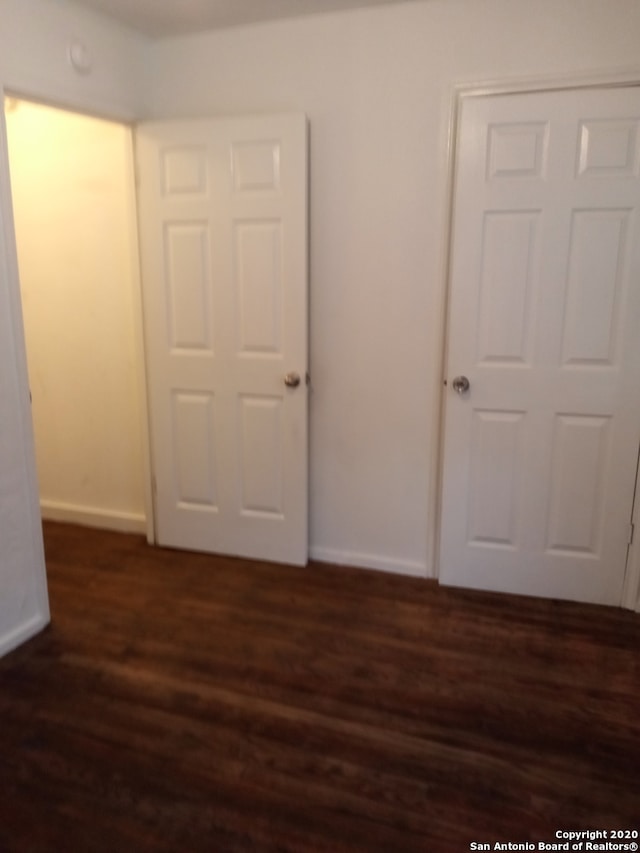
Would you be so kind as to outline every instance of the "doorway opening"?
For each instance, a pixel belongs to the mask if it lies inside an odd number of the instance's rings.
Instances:
[[[148,472],[142,336],[132,140],[131,127],[9,96],[4,103],[7,130],[11,183],[42,517],[117,530],[149,533]]]

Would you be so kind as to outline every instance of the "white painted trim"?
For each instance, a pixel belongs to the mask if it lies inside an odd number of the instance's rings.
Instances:
[[[41,500],[40,505],[43,520],[71,523],[94,528],[130,533],[147,534],[147,523],[144,515],[69,504],[53,501]]]
[[[626,575],[623,589],[622,602],[623,607],[640,613],[640,456],[637,471],[632,522],[634,526],[634,539],[628,550]]]
[[[310,558],[315,561],[359,568],[378,570],[390,573],[425,578],[427,577],[427,568],[423,563],[412,561],[328,548],[314,546],[310,547]]]
[[[457,141],[461,93],[454,89],[449,100],[446,130],[445,158],[446,162],[446,189],[444,202],[446,206],[445,235],[441,261],[444,285],[441,303],[441,321],[440,332],[442,341],[438,379],[440,387],[438,410],[434,418],[434,423],[437,416],[437,428],[434,443],[436,454],[434,467],[433,508],[432,548],[431,552],[432,568],[432,578],[439,579],[440,573],[440,547],[442,497],[444,470],[444,447],[445,389],[444,383],[448,369],[448,352],[450,277],[451,259],[453,236],[453,214]]]
[[[521,94],[533,92],[545,92],[557,90],[630,86],[640,85],[640,67],[626,67],[628,68],[590,71],[579,73],[544,75],[533,77],[486,80],[474,82],[459,82],[453,86],[453,97],[457,100],[462,97],[480,97],[507,94]]]
[[[48,615],[46,617],[41,614],[37,614],[25,623],[19,626],[0,638],[0,657],[1,657],[12,651],[20,645],[30,639],[46,627],[50,621]]]
[[[148,400],[148,387],[144,321],[141,262],[139,248],[139,234],[137,192],[137,166],[135,146],[135,126],[129,126],[129,155],[128,159],[130,195],[129,200],[129,224],[132,241],[132,272],[133,290],[132,297],[134,317],[134,340],[136,356],[136,374],[141,421],[141,433],[140,437],[143,468],[144,505],[146,518],[145,532],[148,544],[156,544],[155,511],[152,483],[152,472],[150,432],[151,428]]]

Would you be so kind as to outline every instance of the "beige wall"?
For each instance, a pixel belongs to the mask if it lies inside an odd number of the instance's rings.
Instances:
[[[39,631],[49,621],[49,614],[34,457],[33,438],[15,246],[4,118],[0,109],[0,567],[0,655]],[[140,70],[144,40],[64,0],[0,0],[0,89],[124,120],[140,113]],[[79,75],[68,63],[67,52],[71,38],[82,38],[91,49],[94,67],[91,74]]]
[[[453,91],[457,84],[551,78],[564,79],[634,66],[640,77],[640,5],[634,0],[430,0],[246,27],[154,43],[147,47],[145,109],[156,118],[295,110],[306,111],[310,121],[311,203],[311,546],[316,557],[425,574],[433,574],[446,246],[448,130]]]
[[[131,131],[126,126],[11,99],[6,114],[13,202],[39,478],[42,516],[130,530],[145,530],[140,392],[138,380],[134,295],[138,292],[135,211],[133,193]]]

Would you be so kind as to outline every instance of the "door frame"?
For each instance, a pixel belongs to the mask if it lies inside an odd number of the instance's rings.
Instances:
[[[138,120],[127,114],[92,108],[81,100],[67,100],[47,97],[27,86],[13,85],[10,80],[0,82],[0,96],[4,105],[4,98],[14,98],[89,117],[118,123],[128,128],[131,135],[131,154],[128,167],[128,178],[131,189],[128,201],[132,229],[135,236],[131,261],[133,286],[132,291],[134,339],[136,360],[135,373],[141,417],[140,440],[141,444],[143,493],[146,541],[153,545],[156,539],[151,467],[146,355],[144,340],[144,326],[141,273],[139,251],[139,233],[136,183],[135,130]],[[15,292],[12,325],[20,330],[21,342],[26,368],[26,346],[22,308],[22,295],[19,272],[16,257],[11,284]],[[10,191],[10,167],[7,149],[0,163],[0,181],[7,184],[8,210],[2,211],[8,214],[15,254],[16,237],[13,204]],[[0,119],[3,135],[7,136],[4,107]],[[42,522],[37,481],[36,484],[36,501],[39,517]],[[28,397],[28,376],[27,374],[25,393]],[[33,429],[32,412],[30,408],[29,415]]]
[[[442,501],[444,481],[445,412],[447,388],[450,315],[451,274],[454,228],[455,176],[462,101],[473,98],[563,91],[633,87],[640,87],[640,67],[580,75],[571,74],[507,80],[490,80],[455,84],[449,96],[449,111],[446,132],[446,209],[443,266],[444,294],[442,304],[442,344],[440,370],[440,388],[437,445],[437,471],[434,484],[435,498],[434,564],[436,577],[440,577],[441,549]],[[635,534],[628,548],[621,607],[640,612],[640,464],[636,469],[635,499],[631,508],[630,524],[634,524]]]

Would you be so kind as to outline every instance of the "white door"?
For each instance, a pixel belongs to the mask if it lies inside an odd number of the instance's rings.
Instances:
[[[631,87],[467,98],[462,105],[458,143],[451,270],[444,447],[440,571],[445,584],[617,605],[621,604],[640,434],[640,89]]]
[[[141,124],[136,134],[141,251],[157,537],[159,544],[305,565],[307,561],[307,221],[307,123],[302,115]]]

